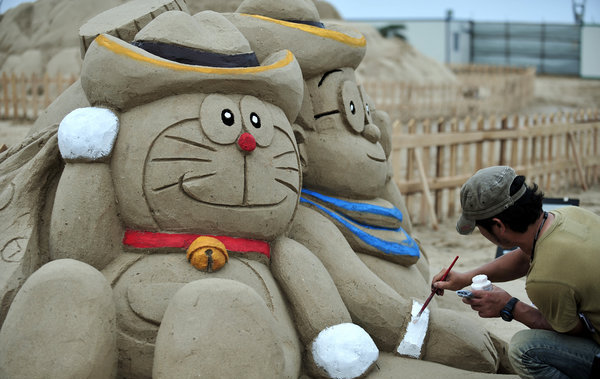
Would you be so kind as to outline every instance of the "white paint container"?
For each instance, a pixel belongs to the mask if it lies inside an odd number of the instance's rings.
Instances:
[[[477,275],[472,278],[472,282],[471,287],[472,290],[480,290],[491,291],[493,287],[492,283],[488,280],[487,275],[481,274],[482,275]]]

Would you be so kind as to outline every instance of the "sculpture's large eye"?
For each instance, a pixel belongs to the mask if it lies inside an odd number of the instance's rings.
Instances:
[[[223,109],[221,113],[221,119],[224,124],[228,126],[232,126],[235,122],[235,117],[233,113],[230,109]]]
[[[203,102],[200,109],[200,123],[204,132],[209,139],[214,142],[220,144],[227,144],[234,143],[240,134],[242,129],[242,119],[238,104],[229,97],[218,94],[211,94]]]
[[[246,96],[241,99],[240,106],[243,119],[244,129],[255,137],[257,145],[264,147],[269,145],[272,140],[274,132],[274,128],[272,116],[265,103],[258,99],[252,96]]]
[[[368,124],[373,124],[372,114],[375,110],[372,99],[370,97],[366,92],[362,84],[359,88],[361,96],[365,109],[365,122]]]
[[[344,81],[340,89],[340,97],[342,102],[341,107],[343,111],[344,118],[346,122],[352,129],[358,133],[360,133],[364,130],[365,122],[365,111],[359,90],[355,82],[349,81]]]

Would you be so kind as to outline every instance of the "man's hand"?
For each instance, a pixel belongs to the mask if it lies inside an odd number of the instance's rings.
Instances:
[[[502,289],[500,287],[494,286],[492,291],[476,290],[472,290],[473,296],[472,298],[463,298],[463,302],[470,305],[473,310],[477,311],[480,317],[485,318],[500,317],[500,312],[506,304],[512,297],[512,296]]]
[[[443,296],[444,290],[457,290],[461,289],[465,287],[471,283],[471,277],[468,275],[454,271],[450,271],[444,281],[440,281],[446,271],[446,267],[433,277],[432,282],[432,290],[435,290],[437,295]]]

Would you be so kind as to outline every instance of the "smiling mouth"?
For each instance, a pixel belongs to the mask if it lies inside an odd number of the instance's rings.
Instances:
[[[211,202],[206,201],[199,198],[193,193],[191,192],[185,184],[193,180],[201,179],[208,176],[212,176],[213,175],[208,175],[189,177],[185,178],[186,174],[182,174],[179,179],[179,188],[186,196],[199,203],[211,206],[230,208],[248,208],[252,209],[269,208],[277,206],[281,204],[286,200],[288,196],[286,194],[280,201],[269,203],[250,204],[244,201],[243,203],[239,204],[231,204]]]
[[[368,153],[367,152],[367,157],[377,162],[386,162],[387,159],[385,157],[383,158],[376,157],[371,155]]]

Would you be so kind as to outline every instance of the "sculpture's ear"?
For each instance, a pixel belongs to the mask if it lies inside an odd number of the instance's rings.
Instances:
[[[123,237],[123,229],[118,213],[109,160],[118,132],[118,116],[107,108],[78,108],[66,116],[60,124],[58,132],[58,141],[60,152],[66,163],[57,188],[51,216],[49,244],[51,259],[70,258],[85,262],[101,270],[117,256],[121,250],[121,241]]]
[[[76,109],[65,116],[59,125],[58,134],[58,143],[61,155],[66,162],[103,162],[108,161],[118,133],[119,125],[119,118],[114,112],[106,108],[90,107]]]
[[[305,138],[305,130],[299,125],[294,123],[292,126],[294,134],[298,147],[299,154],[300,158],[300,163],[302,170],[303,177],[307,173],[308,169],[308,156],[306,151]]]

